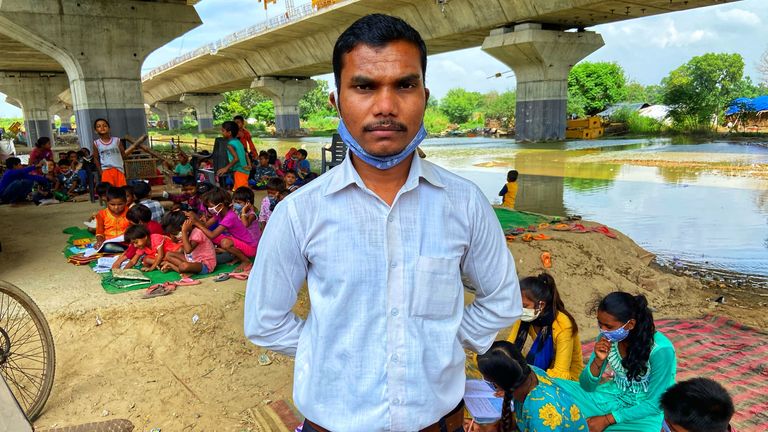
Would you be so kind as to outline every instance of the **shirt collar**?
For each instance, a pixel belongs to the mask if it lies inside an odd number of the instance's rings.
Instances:
[[[423,161],[416,152],[412,161],[408,177],[403,187],[404,191],[411,190],[417,187],[422,178],[435,187],[444,188],[445,186],[431,163]],[[336,169],[338,170],[328,184],[324,194],[326,196],[337,192],[352,184],[356,184],[359,188],[365,188],[364,183],[352,163],[349,149],[346,156],[341,164]]]

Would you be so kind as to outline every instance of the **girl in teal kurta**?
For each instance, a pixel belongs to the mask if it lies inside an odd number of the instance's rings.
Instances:
[[[543,370],[527,364],[526,360],[515,345],[507,341],[496,341],[486,353],[478,356],[478,367],[484,378],[493,384],[497,390],[503,391],[504,397],[502,412],[499,428],[500,432],[520,431],[525,432],[587,432],[587,424],[579,408],[568,394],[559,387]],[[510,408],[514,402],[514,414]]]
[[[659,403],[661,395],[674,384],[676,373],[676,361],[674,347],[667,337],[656,331],[652,314],[643,295],[633,296],[627,293],[614,292],[602,299],[597,308],[597,315],[600,332],[594,351],[580,377],[579,383],[566,380],[556,379],[556,383],[569,393],[587,418],[590,432],[646,431],[653,432],[661,430],[663,415]]]

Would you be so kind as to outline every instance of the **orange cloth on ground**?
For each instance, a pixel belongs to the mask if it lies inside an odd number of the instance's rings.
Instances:
[[[126,205],[126,209],[121,214],[117,215],[113,214],[109,209],[101,209],[96,215],[97,228],[96,229],[96,234],[104,236],[105,240],[108,240],[123,235],[130,224],[126,216],[128,209]]]
[[[247,187],[249,186],[248,179],[248,174],[237,171],[235,171],[234,174],[234,183],[233,190],[235,190],[239,188],[240,187]]]
[[[115,187],[121,187],[127,184],[125,176],[123,172],[116,168],[109,168],[102,171],[101,176],[101,181],[109,183]]]

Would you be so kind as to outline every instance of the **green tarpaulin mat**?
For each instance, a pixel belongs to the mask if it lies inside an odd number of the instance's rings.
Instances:
[[[494,207],[495,214],[499,220],[503,230],[507,230],[517,228],[525,228],[531,225],[537,225],[544,222],[550,222],[559,219],[555,217],[514,210],[498,207]]]
[[[143,274],[150,278],[150,282],[136,283],[142,281],[128,280],[116,280],[112,278],[111,273],[103,274],[101,284],[103,288],[107,293],[114,294],[138,290],[145,289],[154,284],[179,280],[181,276],[176,272],[170,272],[164,273],[158,270]],[[63,252],[66,258],[76,253],[70,250],[73,245],[74,240],[85,238],[92,238],[95,242],[95,236],[85,228],[73,227],[67,227],[62,233],[70,235]],[[236,265],[218,265],[214,271],[205,275],[192,275],[191,279],[201,279],[211,277],[223,273],[231,272],[235,269]],[[90,263],[90,267],[95,267],[96,261]]]

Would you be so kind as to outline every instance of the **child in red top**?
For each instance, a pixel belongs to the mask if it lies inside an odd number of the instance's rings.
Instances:
[[[142,225],[146,226],[150,234],[158,234],[163,235],[164,233],[162,226],[158,223],[151,220],[151,211],[146,206],[140,205],[135,205],[129,209],[126,216],[131,225]],[[136,255],[137,249],[133,244],[129,244],[127,250],[118,257],[112,265],[112,269],[119,269],[123,262],[131,260]]]
[[[178,250],[179,246],[175,244],[166,236],[162,234],[150,234],[146,226],[142,225],[132,225],[125,231],[125,239],[131,243],[136,249],[136,253],[132,259],[128,262],[128,267],[133,267],[141,259],[143,266],[141,270],[147,272],[155,270],[165,258],[166,253],[174,250]]]
[[[180,211],[175,211],[165,215],[163,221],[164,230],[175,239],[180,239],[182,247],[179,251],[166,253],[166,260],[160,268],[164,271],[172,270],[178,272],[184,277],[194,274],[208,274],[216,268],[216,256],[215,247],[211,240],[199,229],[195,227],[193,221]]]

